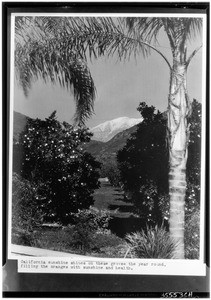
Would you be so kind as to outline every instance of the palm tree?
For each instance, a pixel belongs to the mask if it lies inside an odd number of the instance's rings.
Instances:
[[[191,104],[187,90],[187,69],[192,59],[201,46],[194,50],[191,55],[187,58],[187,42],[194,34],[199,32],[202,25],[202,20],[194,18],[129,18],[127,22],[129,29],[134,32],[136,36],[139,36],[139,41],[143,41],[148,43],[150,49],[152,44],[152,40],[157,38],[159,31],[163,28],[168,38],[170,44],[173,61],[171,66],[166,57],[161,53],[160,54],[165,60],[170,70],[170,78],[168,104],[168,134],[169,156],[169,185],[170,207],[170,216],[169,221],[171,237],[175,240],[176,244],[175,258],[184,259],[184,231],[185,209],[186,181],[186,166],[188,154],[189,130],[189,117],[191,113]]]
[[[90,73],[86,67],[86,56],[97,57],[101,55],[112,55],[117,53],[120,59],[140,54],[146,57],[153,51],[160,55],[169,69],[170,77],[168,103],[168,126],[169,166],[170,228],[170,234],[177,244],[175,258],[184,259],[184,226],[186,183],[186,165],[188,154],[189,128],[188,120],[191,113],[191,102],[188,96],[187,87],[187,69],[192,59],[201,47],[201,45],[187,57],[187,42],[200,33],[202,25],[202,18],[180,18],[174,17],[170,18],[146,17],[120,18],[96,18],[92,17],[82,18],[35,18],[27,22],[33,23],[34,35],[25,33],[31,31],[26,27],[24,35],[28,37],[25,44],[21,39],[16,48],[16,64],[20,81],[25,91],[30,87],[31,77],[41,75],[43,79],[49,78],[53,83],[57,80],[64,86],[68,87],[73,84],[76,97],[80,104],[78,109],[79,115],[78,120],[83,116],[83,110],[87,118],[92,112],[90,105],[93,94],[93,84]],[[160,31],[165,33],[169,41],[172,57],[172,64],[167,58],[157,47]],[[76,74],[82,76],[80,84],[74,79]],[[76,64],[80,60],[80,67]],[[82,60],[83,62],[84,70],[81,66]],[[87,97],[81,96],[85,92]],[[75,65],[77,70],[74,74]],[[87,96],[87,85],[89,91]],[[84,73],[88,83],[84,78]]]

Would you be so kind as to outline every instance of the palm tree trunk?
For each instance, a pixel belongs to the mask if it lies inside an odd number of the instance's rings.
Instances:
[[[187,93],[186,82],[186,67],[185,63],[182,63],[175,59],[171,72],[170,89],[169,97],[168,118],[169,146],[169,163],[170,167],[169,172],[169,184],[170,206],[170,217],[169,221],[170,235],[176,242],[176,248],[174,257],[180,259],[184,259],[184,232],[185,210],[186,180],[186,165],[188,152],[187,151],[189,136],[189,128],[187,120],[191,107]]]

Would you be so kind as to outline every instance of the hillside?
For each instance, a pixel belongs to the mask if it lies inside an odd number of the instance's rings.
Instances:
[[[89,140],[91,141],[85,145],[85,149],[94,156],[96,157],[102,150],[103,152],[103,149],[105,145],[105,143],[103,142],[93,140]]]
[[[106,158],[110,160],[115,158],[117,152],[124,147],[128,138],[130,138],[131,134],[137,130],[137,125],[134,126],[119,133],[115,135],[112,139],[105,143],[93,140],[89,142],[91,143],[86,144],[86,150],[89,152],[98,159],[98,160],[103,162]]]
[[[13,137],[16,139],[18,139],[19,134],[23,131],[26,125],[28,119],[30,119],[30,118],[20,113],[14,111],[13,120]]]

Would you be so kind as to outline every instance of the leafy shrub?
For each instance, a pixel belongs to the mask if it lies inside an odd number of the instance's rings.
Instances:
[[[69,238],[68,247],[72,249],[75,249],[78,253],[78,251],[83,254],[88,254],[106,257],[124,257],[122,256],[124,255],[120,256],[120,248],[119,248],[123,243],[122,239],[117,236],[109,231],[109,230],[102,232],[94,232],[86,229],[82,230],[82,227],[79,228],[77,227],[75,232],[74,228],[70,231],[69,232]]]
[[[71,228],[69,231],[68,229],[69,235],[68,247],[78,250],[82,253],[85,254],[91,250],[91,247],[93,239],[93,233],[88,226],[87,228],[86,225],[82,225],[81,223],[75,226],[74,225],[74,229]]]
[[[117,254],[116,248],[123,243],[122,239],[110,232],[110,230],[102,232],[97,232],[97,233],[93,235],[92,248],[95,252],[99,253],[103,253],[108,255],[109,257],[115,254],[115,253]],[[112,248],[112,252],[111,250]]]
[[[38,187],[27,180],[22,178],[17,174],[13,172],[12,191],[12,242],[15,244],[22,244],[30,246],[33,242],[33,233],[37,226],[41,224],[43,219],[43,215],[40,207],[38,195]]]
[[[22,178],[17,174],[13,172],[12,197],[12,228],[19,228],[30,231],[31,230],[42,222],[42,216],[41,209],[39,209],[39,200],[37,196],[37,186],[33,184],[27,180]]]
[[[109,221],[111,217],[110,216],[106,210],[98,210],[97,208],[91,207],[88,209],[82,210],[78,210],[78,212],[73,214],[73,223],[75,224],[75,228],[80,225],[85,226],[91,231],[96,231],[100,232],[106,230],[108,227]]]
[[[138,258],[151,258],[168,259],[173,258],[173,253],[175,248],[175,244],[170,237],[168,232],[165,230],[163,226],[159,228],[158,226],[153,227],[155,228],[149,227],[147,225],[147,229],[145,234],[144,230],[130,234],[126,234],[126,240],[128,244],[128,246],[132,255]]]
[[[79,210],[78,213],[73,214],[72,219],[73,217],[74,229],[73,227],[69,228],[69,231],[71,236],[71,240],[68,244],[75,247],[78,247],[82,252],[86,252],[91,250],[94,246],[95,238],[96,234],[105,234],[107,230],[110,217],[107,213],[106,211],[99,211],[98,209],[90,207],[92,208],[85,210]]]
[[[187,220],[185,226],[185,257],[188,259],[199,259],[199,255],[200,235],[200,212],[199,210],[195,210],[195,211]]]

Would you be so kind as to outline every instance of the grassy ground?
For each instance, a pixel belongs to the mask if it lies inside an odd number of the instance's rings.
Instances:
[[[72,253],[104,257],[124,257],[125,253],[126,253],[124,237],[127,233],[133,232],[139,230],[142,225],[140,218],[135,217],[132,211],[133,209],[133,204],[125,201],[123,193],[121,189],[115,188],[106,182],[102,182],[100,189],[96,190],[94,196],[94,206],[100,210],[107,210],[112,217],[109,223],[109,228],[111,232],[108,234],[97,234],[93,235],[89,233],[85,236],[81,238],[79,243],[74,236],[75,230],[70,227],[45,229],[47,228],[39,228],[31,234],[18,236],[13,235],[13,243],[16,244],[41,248]],[[83,240],[83,245],[81,245],[82,238]]]
[[[124,199],[124,195],[123,191],[119,188],[114,188],[116,187],[111,186],[109,182],[102,182],[100,188],[94,192],[94,207],[95,207],[101,210],[108,210],[111,214],[117,216],[115,217],[127,218],[131,216],[132,212],[133,204],[125,201]]]
[[[124,194],[121,189],[113,187],[107,182],[102,182],[100,189],[96,190],[94,196],[95,204],[94,202],[94,207],[97,207],[99,209],[103,209],[108,210],[112,217],[109,223],[109,227],[111,231],[120,237],[124,237],[126,233],[128,233],[140,230],[143,226],[143,221],[139,218],[135,217],[133,213],[133,204],[128,202],[124,198]]]
[[[107,234],[93,233],[87,232],[87,234],[80,238],[80,241],[75,239],[74,231],[67,228],[53,228],[48,230],[41,228],[37,228],[33,233],[27,234],[16,237],[13,235],[12,243],[16,245],[20,245],[63,252],[72,254],[89,255],[99,257],[123,257],[127,249],[125,251],[125,244],[123,240],[115,235],[111,233]]]

